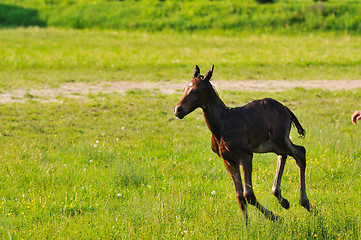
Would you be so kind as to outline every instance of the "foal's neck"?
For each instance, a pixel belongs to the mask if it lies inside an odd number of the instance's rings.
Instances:
[[[218,138],[221,134],[222,128],[222,117],[223,119],[225,113],[228,109],[228,108],[223,102],[211,85],[209,88],[209,98],[206,104],[202,108],[206,122],[208,127],[212,133],[212,134]]]

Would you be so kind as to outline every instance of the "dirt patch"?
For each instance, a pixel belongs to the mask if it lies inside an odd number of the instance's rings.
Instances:
[[[187,83],[151,82],[137,82],[124,81],[120,82],[109,82],[92,85],[85,83],[67,83],[55,88],[45,87],[41,89],[32,89],[28,90],[22,89],[18,89],[10,91],[4,91],[0,93],[0,103],[17,102],[22,102],[29,99],[33,99],[41,102],[58,101],[59,97],[78,98],[86,98],[89,94],[108,93],[124,93],[133,90],[147,90],[157,92],[164,94],[172,94],[183,91],[182,90]],[[317,80],[301,81],[273,80],[264,81],[262,80],[235,81],[221,81],[217,80],[212,82],[217,90],[253,91],[266,91],[264,92],[280,91],[293,88],[300,87],[307,89],[318,88],[329,90],[348,90],[357,88],[361,88],[361,80]]]

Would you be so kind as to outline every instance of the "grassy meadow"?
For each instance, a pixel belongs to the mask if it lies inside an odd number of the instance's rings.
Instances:
[[[253,183],[256,196],[263,205],[284,218],[283,222],[269,222],[253,207],[249,205],[250,223],[247,228],[236,200],[232,182],[220,159],[210,150],[210,134],[199,109],[182,120],[176,120],[172,112],[182,93],[167,95],[154,91],[138,89],[122,93],[107,93],[91,94],[77,99],[59,94],[55,101],[29,96],[0,104],[0,239],[325,239],[361,239],[361,154],[360,127],[351,125],[350,117],[354,110],[361,109],[361,89],[342,91],[296,89],[274,92],[220,91],[220,97],[231,107],[242,105],[257,98],[272,97],[287,105],[297,116],[307,132],[305,139],[299,139],[295,129],[291,133],[293,141],[307,148],[307,160],[306,181],[309,200],[318,208],[318,215],[312,216],[298,204],[299,192],[299,179],[297,167],[293,159],[288,159],[282,182],[282,194],[291,202],[290,210],[284,210],[270,193],[278,159],[274,154],[254,155]],[[265,80],[360,79],[361,60],[360,35],[343,32],[314,32],[282,34],[278,32],[228,31],[217,29],[188,32],[168,30],[154,32],[138,31],[86,29],[80,30],[53,28],[0,28],[0,94],[20,89],[26,90],[60,86],[66,83],[110,84],[119,81],[185,82],[190,80],[195,64],[199,65],[203,73],[215,63],[214,80]]]
[[[309,198],[318,209],[318,215],[312,216],[298,204],[299,191],[297,167],[292,158],[288,160],[282,183],[283,195],[290,200],[291,207],[288,211],[281,208],[270,192],[276,167],[276,155],[270,154],[255,156],[253,177],[255,193],[263,204],[284,218],[284,222],[273,222],[266,220],[254,207],[249,207],[251,221],[249,227],[245,227],[244,219],[236,202],[231,181],[221,161],[210,149],[210,135],[199,110],[179,122],[172,114],[172,107],[180,98],[179,94],[167,95],[145,91],[130,91],[126,95],[110,94],[91,95],[85,100],[60,98],[59,102],[43,103],[31,100],[21,103],[2,104],[0,111],[1,126],[0,147],[0,235],[2,239],[44,239],[48,238],[63,239],[181,239],[217,238],[222,239],[359,239],[361,232],[360,206],[361,178],[359,128],[351,125],[349,118],[360,98],[361,90],[332,92],[317,90],[297,89],[274,93],[222,91],[220,96],[231,106],[241,105],[256,98],[271,97],[278,99],[291,108],[297,115],[307,131],[305,140],[298,139],[296,131],[292,131],[293,142],[306,146],[308,152],[307,185]]]
[[[163,81],[182,82],[189,79],[195,64],[201,65],[204,71],[214,64],[217,74],[214,78],[224,80],[233,80],[256,79],[267,80],[284,79],[288,80],[311,79],[359,79],[361,74],[361,36],[336,33],[312,33],[293,35],[284,35],[267,33],[259,34],[249,32],[211,31],[203,31],[195,33],[185,33],[170,31],[153,33],[134,31],[67,30],[52,28],[35,28],[2,29],[0,36],[0,75],[1,79],[0,87],[5,89],[33,87],[47,85],[54,86],[67,82],[80,82],[97,83],[105,81],[109,82],[122,80],[143,81]]]

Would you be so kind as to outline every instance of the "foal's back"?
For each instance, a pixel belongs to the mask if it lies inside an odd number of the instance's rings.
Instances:
[[[255,100],[241,107],[238,107],[231,109],[232,121],[236,121],[241,124],[249,130],[254,130],[257,132],[262,132],[266,131],[267,135],[272,129],[274,125],[278,125],[281,123],[286,124],[283,126],[287,126],[291,127],[292,118],[287,108],[279,102],[271,98],[263,98],[265,99]]]

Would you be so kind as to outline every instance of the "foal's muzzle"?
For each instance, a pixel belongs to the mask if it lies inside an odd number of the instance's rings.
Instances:
[[[174,112],[175,116],[179,118],[179,119],[183,119],[186,114],[184,108],[183,110],[182,106],[177,106],[174,108]]]

